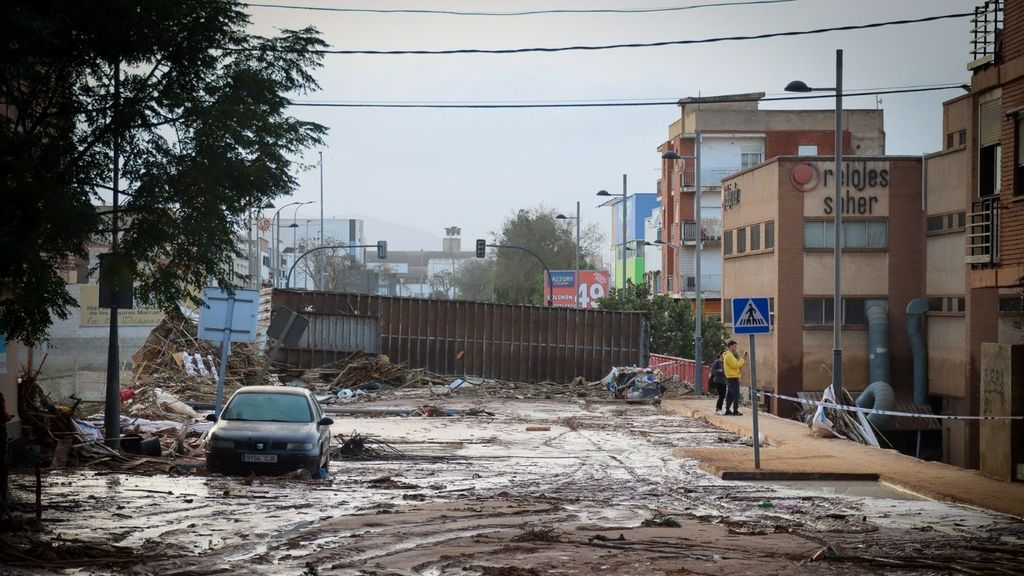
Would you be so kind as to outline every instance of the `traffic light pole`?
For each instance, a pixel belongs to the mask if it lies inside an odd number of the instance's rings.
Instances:
[[[317,247],[307,251],[297,258],[290,268],[286,277],[286,289],[290,287],[290,278],[295,267],[302,259],[311,254],[325,250],[331,249],[354,248],[377,248],[378,252],[378,258],[387,259],[387,241],[380,241],[376,244],[356,245],[345,245],[325,246]]]
[[[550,270],[541,258],[535,253],[527,248],[521,246],[511,245],[486,244],[487,247],[503,249],[515,249],[523,251],[534,257],[541,265],[544,269],[547,275],[548,295],[547,302],[547,306],[552,306],[553,300],[552,279]],[[479,254],[479,247],[478,250],[478,257],[482,257]],[[478,239],[478,247],[480,241]]]

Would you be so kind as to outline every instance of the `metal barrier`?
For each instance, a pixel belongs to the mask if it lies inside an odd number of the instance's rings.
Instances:
[[[665,355],[651,353],[648,367],[660,370],[665,375],[671,377],[677,377],[679,381],[694,383],[696,362],[690,359],[686,359]],[[708,375],[710,372],[708,365],[704,365],[703,370],[703,374]]]
[[[304,339],[296,348],[281,347],[273,360],[301,368],[315,368],[347,357],[356,349],[388,355],[391,361],[445,375],[463,375],[527,382],[543,381],[566,382],[578,376],[594,381],[604,377],[613,366],[645,366],[648,362],[649,323],[647,313],[394,297],[360,294],[290,290],[274,290],[273,307],[286,306],[311,320]]]

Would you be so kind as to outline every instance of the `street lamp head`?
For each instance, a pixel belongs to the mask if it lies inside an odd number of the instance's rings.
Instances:
[[[300,225],[294,222],[286,226],[289,228],[298,228],[299,226]]]
[[[676,152],[672,150],[662,153],[662,159],[669,160],[679,160],[683,157]]]
[[[604,190],[601,190],[595,194],[598,196],[613,196],[608,191]]]
[[[791,92],[811,92],[812,88],[808,86],[805,82],[798,80],[794,80],[787,84],[784,91]]]
[[[571,219],[571,217],[569,217],[563,214],[560,213],[555,216],[555,219],[565,220],[566,219]]]

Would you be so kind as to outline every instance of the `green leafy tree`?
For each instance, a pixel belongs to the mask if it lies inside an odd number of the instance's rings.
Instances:
[[[455,287],[461,299],[476,301],[489,301],[493,298],[494,288],[494,277],[495,259],[473,259],[466,261],[460,265],[454,280]]]
[[[694,330],[695,326],[692,301],[674,299],[665,294],[653,294],[647,285],[628,282],[625,289],[611,289],[609,295],[599,301],[600,308],[606,310],[645,311],[649,313],[650,325],[650,341],[650,352],[693,359],[695,350]],[[705,363],[709,363],[724,352],[727,333],[724,327],[716,317],[705,315],[702,322],[702,355]]]
[[[296,183],[291,156],[321,142],[325,127],[288,116],[289,94],[302,94],[318,88],[312,73],[321,63],[316,50],[325,46],[314,29],[285,30],[272,39],[247,33],[250,22],[242,4],[233,0],[36,0],[11,0],[0,7],[0,152],[0,180],[4,189],[5,216],[0,227],[0,330],[30,345],[44,338],[53,316],[64,319],[74,304],[57,270],[72,257],[84,257],[89,240],[111,238],[112,224],[109,207],[100,213],[92,207],[117,186],[122,192],[117,266],[133,276],[140,301],[169,308],[191,297],[212,278],[227,286],[233,281],[228,263],[239,251],[236,235],[252,212],[293,191]],[[121,159],[115,172],[115,152]]]
[[[563,270],[574,269],[576,258],[575,224],[570,220],[555,219],[557,212],[541,207],[522,209],[505,221],[501,233],[496,235],[496,244],[527,248],[535,254],[552,270]],[[497,301],[508,303],[523,303],[542,304],[547,300],[544,291],[544,269],[536,258],[525,252],[514,249],[495,249],[495,259],[494,290]],[[595,253],[595,247],[601,238],[593,224],[581,235],[581,269],[593,268],[589,263]]]

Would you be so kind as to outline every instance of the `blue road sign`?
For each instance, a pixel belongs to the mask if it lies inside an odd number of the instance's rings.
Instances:
[[[771,321],[768,298],[732,298],[733,334],[754,334],[771,333]]]

